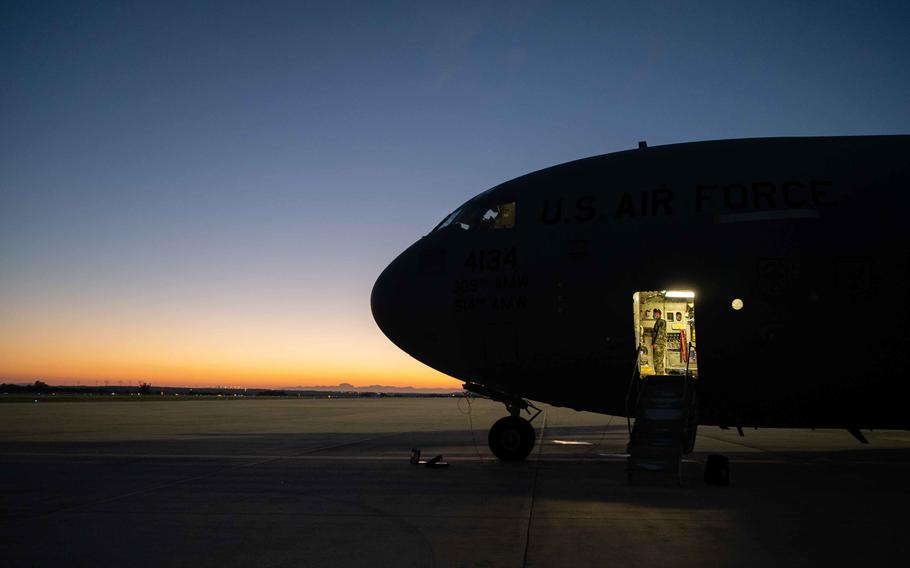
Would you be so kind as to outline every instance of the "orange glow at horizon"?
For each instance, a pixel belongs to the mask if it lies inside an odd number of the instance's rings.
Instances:
[[[366,305],[325,313],[297,310],[264,310],[262,306],[240,306],[226,312],[210,305],[199,309],[115,309],[90,303],[45,306],[36,313],[35,307],[17,314],[16,308],[3,310],[9,324],[0,329],[0,382],[27,382],[41,380],[55,384],[92,384],[105,381],[137,384],[143,381],[162,386],[213,386],[262,387],[331,386],[342,384],[429,388],[459,388],[460,381],[429,368],[398,349],[375,327]]]
[[[348,363],[314,362],[287,360],[244,360],[238,356],[207,360],[204,356],[158,359],[150,353],[102,353],[86,351],[79,352],[69,347],[48,351],[27,349],[9,353],[4,346],[0,351],[0,380],[7,382],[28,382],[39,380],[56,384],[91,384],[102,381],[121,381],[126,384],[146,382],[162,386],[212,386],[263,387],[332,386],[347,382],[357,387],[373,385],[426,388],[459,388],[460,381],[431,369],[402,353],[402,357],[391,356],[368,363],[352,362]]]

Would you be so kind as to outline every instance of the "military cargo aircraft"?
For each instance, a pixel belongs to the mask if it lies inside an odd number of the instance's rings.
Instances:
[[[766,138],[697,142],[635,149],[583,159],[534,172],[496,186],[467,201],[394,260],[376,280],[370,301],[375,321],[389,339],[418,360],[465,383],[466,389],[504,403],[510,414],[492,426],[490,448],[502,460],[521,460],[535,447],[535,432],[521,412],[535,408],[531,401],[658,422],[670,412],[680,425],[681,452],[691,451],[697,424],[742,427],[845,428],[864,442],[860,429],[909,429],[910,286],[910,136],[874,136]],[[675,385],[676,390],[648,393],[648,383]]]

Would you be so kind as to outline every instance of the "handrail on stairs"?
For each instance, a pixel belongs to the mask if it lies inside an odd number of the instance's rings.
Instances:
[[[642,353],[642,348],[640,345],[636,347],[637,355],[636,357],[632,375],[629,382],[625,399],[625,412],[627,420],[627,427],[630,437],[632,432],[631,417],[629,406],[631,395],[632,387],[635,382],[636,378],[640,378],[640,368],[639,366]]]

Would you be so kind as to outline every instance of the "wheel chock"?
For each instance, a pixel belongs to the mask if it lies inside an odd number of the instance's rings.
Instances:
[[[411,451],[409,463],[413,465],[423,465],[429,468],[444,468],[449,466],[449,463],[444,461],[441,454],[427,460],[420,460],[421,452],[420,448],[413,448]]]
[[[431,468],[439,468],[448,467],[450,463],[442,461],[443,455],[438,455],[434,457],[421,463],[424,463],[426,467]]]

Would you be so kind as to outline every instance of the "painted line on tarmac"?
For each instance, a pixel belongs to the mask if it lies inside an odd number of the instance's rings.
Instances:
[[[98,459],[134,459],[187,460],[230,460],[251,461],[259,463],[266,461],[331,462],[357,461],[362,462],[408,462],[409,454],[393,455],[330,455],[222,454],[149,454],[97,453],[11,452],[0,452],[0,458],[31,458]],[[587,461],[601,463],[619,463],[627,461],[627,454],[603,454],[596,456],[579,454],[562,456],[543,456],[534,459],[544,463],[578,463]],[[755,457],[740,457],[734,461],[739,464],[765,464],[818,465],[834,463],[815,459],[795,459],[789,456],[782,458],[769,458],[770,452],[757,452]],[[445,461],[455,462],[498,463],[494,456],[487,455],[480,458],[471,452],[470,455],[454,455],[442,453]],[[900,461],[868,460],[852,460],[843,463],[851,465],[898,465],[907,463]],[[703,458],[683,458],[685,463],[705,463]]]
[[[3,457],[51,457],[74,458],[135,459],[139,458],[150,459],[183,459],[274,460],[320,461],[347,460],[384,461],[382,460],[408,461],[409,456],[404,454],[400,456],[362,455],[302,455],[290,454],[286,455],[278,454],[147,454],[125,453],[57,453],[35,452],[9,452],[0,454]],[[445,459],[477,460],[477,458],[448,457]]]
[[[191,476],[163,482],[124,493],[104,498],[76,504],[59,509],[28,515],[23,520],[31,520],[94,507],[138,495],[147,494],[163,489],[216,476],[225,473],[241,469],[250,468],[278,461],[309,455],[315,452],[330,450],[388,437],[395,434],[378,435],[336,444],[331,444],[308,449],[301,452],[296,455],[268,457],[258,456],[252,459],[245,457],[243,463],[228,465],[211,472]],[[119,458],[136,459],[136,454],[113,454]],[[91,457],[98,454],[77,454],[69,454],[69,457],[87,456]]]
[[[410,459],[408,454],[396,455],[309,455],[217,454],[166,454],[80,453],[24,452],[1,452],[0,457],[36,457],[59,458],[116,459],[162,459],[261,460],[316,461],[385,461],[406,462]],[[589,461],[612,462],[621,461],[617,456],[609,455],[597,458],[574,456],[543,456],[537,459],[542,462],[570,462]],[[496,461],[492,455],[486,456],[483,460],[474,455],[455,456],[443,454],[444,460],[466,462]]]

